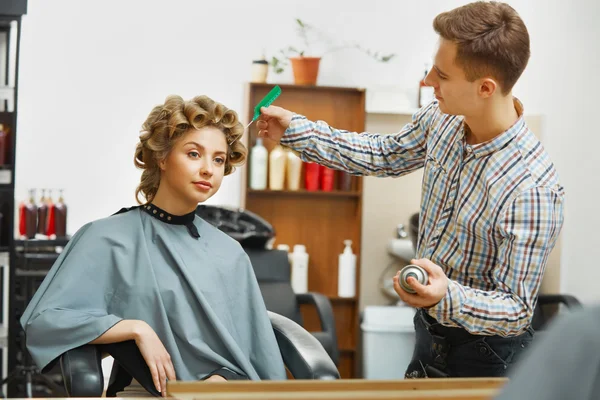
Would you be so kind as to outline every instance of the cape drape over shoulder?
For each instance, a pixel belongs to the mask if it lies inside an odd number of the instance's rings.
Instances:
[[[42,369],[66,351],[93,341],[122,319],[136,319],[145,321],[154,329],[170,354],[178,380],[198,380],[218,368],[227,367],[252,379],[286,379],[286,374],[282,359],[250,261],[238,242],[195,215],[193,222],[200,237],[194,238],[185,225],[168,224],[150,215],[140,208],[135,209],[87,224],[74,235],[51,269],[20,319],[25,332],[27,347],[38,366]]]

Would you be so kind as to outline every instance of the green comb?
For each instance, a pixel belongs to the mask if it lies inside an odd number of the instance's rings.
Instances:
[[[246,129],[260,116],[261,111],[260,111],[262,107],[269,107],[281,93],[281,88],[277,85],[254,107],[254,115],[252,119],[247,126]]]

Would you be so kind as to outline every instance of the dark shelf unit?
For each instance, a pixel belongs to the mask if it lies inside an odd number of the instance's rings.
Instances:
[[[7,397],[27,397],[25,373],[32,364],[29,354],[24,349],[24,335],[19,323],[19,319],[31,297],[58,255],[56,248],[61,246],[60,241],[41,241],[37,240],[25,241],[15,239],[15,213],[17,209],[15,202],[15,181],[16,145],[19,135],[17,126],[19,87],[19,68],[22,20],[27,11],[27,0],[1,0],[0,5],[0,42],[6,43],[0,47],[0,90],[11,98],[10,101],[0,99],[0,123],[8,128],[8,149],[5,162],[0,167],[0,265],[2,269],[0,287],[2,293],[0,311],[1,331],[4,336],[0,350],[0,375],[3,379],[10,375],[15,377],[1,391]],[[42,380],[34,372],[31,389],[32,397],[57,397],[59,394],[50,390],[50,386],[44,383],[48,378],[57,385],[62,385],[61,378],[56,369],[52,369]]]
[[[3,178],[0,182],[0,262],[2,269],[1,279],[2,283],[0,287],[2,291],[0,313],[0,320],[2,324],[3,346],[0,350],[0,376],[4,379],[16,366],[14,347],[14,336],[15,330],[14,313],[11,309],[14,299],[13,289],[14,285],[14,215],[15,209],[14,198],[15,156],[17,124],[18,77],[19,62],[21,19],[26,7],[26,1],[0,1],[0,41],[3,42],[0,69],[0,85],[3,89],[12,88],[12,108],[8,109],[8,102],[1,100],[0,121],[9,131],[9,141],[6,161],[0,169]],[[14,380],[8,387],[8,392],[2,391],[9,396],[18,394],[13,390],[19,384]],[[15,75],[10,76],[13,70]]]

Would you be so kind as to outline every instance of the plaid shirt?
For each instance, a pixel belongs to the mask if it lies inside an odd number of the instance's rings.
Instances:
[[[359,134],[333,128],[323,121],[313,122],[300,115],[295,114],[280,143],[299,152],[304,161],[315,162],[357,175],[398,177],[424,167],[417,258],[427,258],[444,269],[450,280],[447,296],[426,311],[445,326],[461,327],[474,334],[509,336],[521,333],[529,327],[547,260],[562,227],[564,191],[559,182],[556,171],[544,148],[524,122],[522,104],[515,98],[515,105],[520,117],[513,126],[490,141],[475,145],[468,145],[465,140],[464,117],[442,114],[436,100],[415,113],[411,122],[396,134],[388,135],[365,133]]]

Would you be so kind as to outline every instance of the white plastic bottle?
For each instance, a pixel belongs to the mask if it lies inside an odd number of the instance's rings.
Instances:
[[[356,282],[356,255],[352,253],[351,240],[344,240],[345,247],[343,253],[339,255],[338,274],[338,297],[353,297],[357,294],[355,288]]]
[[[295,293],[306,293],[308,290],[308,264],[309,256],[306,252],[306,249],[304,245],[295,245],[291,257],[292,260],[291,281],[292,288]]]
[[[290,149],[286,151],[286,164],[287,182],[287,186],[288,190],[299,190],[300,186],[300,182],[302,166],[302,161],[296,153]]]
[[[281,145],[276,145],[271,151],[269,158],[269,189],[274,190],[283,190],[284,188],[285,175],[286,159],[286,155]]]
[[[262,138],[257,138],[256,143],[251,152],[250,159],[251,163],[250,168],[250,188],[254,190],[265,190],[267,186],[267,180],[268,152],[262,142]]]

